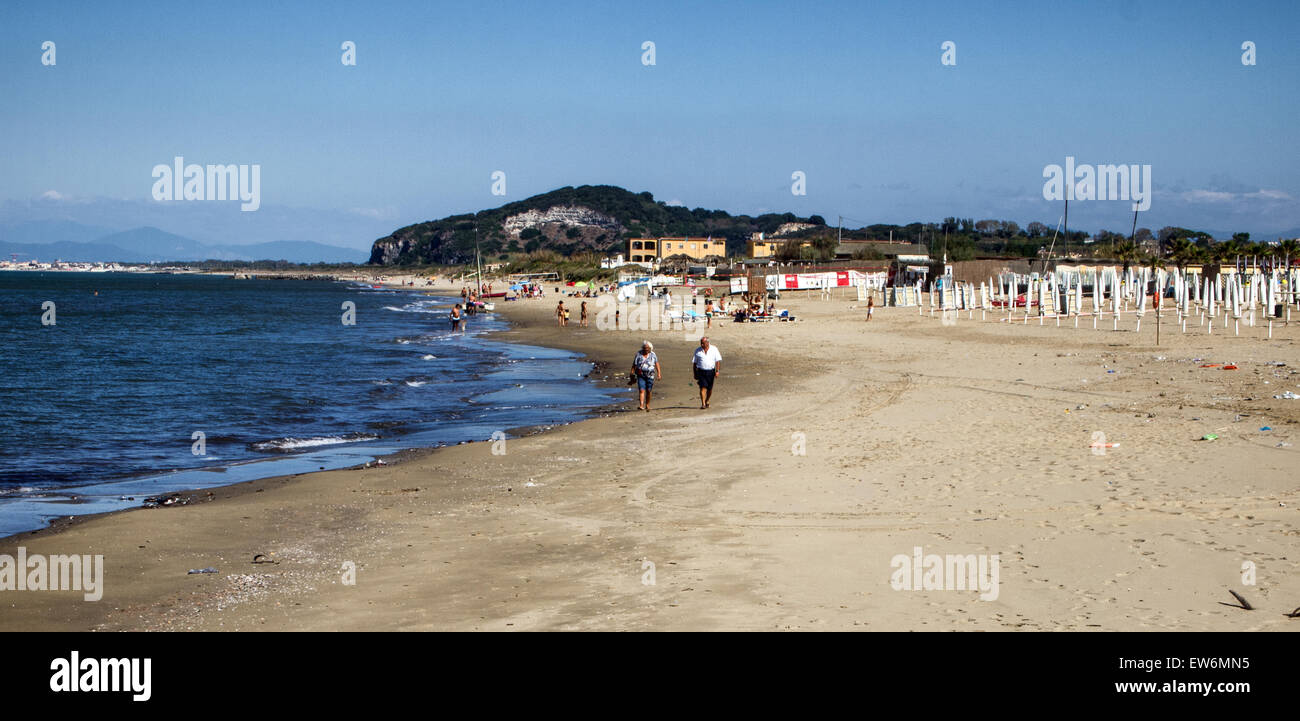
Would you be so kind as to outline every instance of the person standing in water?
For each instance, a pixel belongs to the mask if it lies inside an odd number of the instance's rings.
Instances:
[[[450,313],[451,332],[457,332],[459,329],[462,322],[461,308],[461,304],[457,303]]]
[[[694,352],[692,362],[694,377],[700,388],[701,409],[709,408],[714,384],[719,371],[722,358],[717,348],[711,345],[708,336],[700,338],[700,345]]]

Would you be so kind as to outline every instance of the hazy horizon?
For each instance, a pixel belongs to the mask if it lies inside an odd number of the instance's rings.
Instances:
[[[1300,16],[1294,3],[1114,2],[1043,4],[1026,2],[979,8],[960,3],[901,3],[876,8],[853,3],[751,3],[741,8],[675,3],[613,8],[583,3],[372,7],[346,3],[245,4],[179,10],[155,2],[116,7],[66,2],[0,9],[0,67],[9,90],[0,135],[8,172],[0,177],[0,225],[55,219],[120,229],[149,226],[211,244],[306,240],[362,250],[400,226],[490,208],[568,185],[616,185],[667,202],[744,214],[791,212],[853,227],[876,223],[936,222],[947,216],[1057,224],[1063,207],[1043,198],[1044,167],[1061,163],[1151,165],[1152,201],[1137,223],[1152,230],[1169,225],[1269,239],[1300,226],[1300,172],[1294,164],[1300,59],[1288,30]],[[253,164],[261,168],[260,208],[246,213],[231,201],[156,201],[151,170],[179,155],[196,164]],[[1127,200],[1071,202],[1070,228],[1128,232],[1133,213]],[[506,194],[491,194],[496,170],[506,173]],[[806,176],[806,195],[791,194],[795,171]],[[343,65],[344,41],[355,43],[355,65]],[[54,65],[44,64],[46,41],[55,43]],[[1253,43],[1254,65],[1243,64],[1245,42]],[[645,42],[654,42],[654,64],[646,64]]]

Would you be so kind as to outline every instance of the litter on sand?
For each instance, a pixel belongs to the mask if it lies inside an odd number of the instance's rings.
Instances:
[[[1300,399],[1300,396],[1295,393],[1291,391],[1286,391],[1281,394],[1272,396],[1275,399]]]
[[[1218,434],[1209,433],[1211,434],[1206,434],[1200,439],[1206,441],[1212,441],[1218,438]]]
[[[200,574],[209,574],[218,573],[217,569],[213,567],[207,567],[200,569],[190,569],[187,573],[187,575]]]

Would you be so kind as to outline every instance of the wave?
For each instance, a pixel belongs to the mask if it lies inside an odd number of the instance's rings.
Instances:
[[[417,301],[401,307],[389,306],[383,306],[383,309],[394,312],[415,313],[431,314],[448,312],[444,308],[432,307],[432,303]]]
[[[288,437],[253,443],[248,447],[253,450],[268,452],[285,452],[303,448],[368,441],[378,439],[379,435],[364,433],[354,433],[338,436],[328,436],[301,438]]]

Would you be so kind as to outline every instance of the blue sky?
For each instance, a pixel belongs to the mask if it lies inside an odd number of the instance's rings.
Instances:
[[[705,2],[245,3],[212,4],[9,2],[0,6],[0,223],[54,217],[126,227],[145,224],[213,241],[315,240],[361,248],[400,225],[494,206],[565,185],[608,183],[690,205],[750,213],[773,211],[850,217],[851,223],[937,221],[948,215],[1057,223],[1062,207],[1042,199],[1043,167],[1064,162],[1151,164],[1155,196],[1142,226],[1176,225],[1265,235],[1300,226],[1300,47],[1294,36],[1300,5],[1293,2],[1100,2]],[[151,168],[178,155],[196,163],[257,163],[262,171],[261,210],[240,214],[237,203],[156,203]],[[1132,217],[1128,202],[1072,202],[1070,227],[1127,231]],[[489,193],[494,170],[507,173],[506,198]],[[356,67],[340,63],[344,40],[357,43]],[[807,196],[790,194],[795,169],[807,174]],[[57,45],[57,65],[41,65],[41,42]],[[956,43],[957,65],[940,64],[942,42]],[[1256,43],[1257,65],[1242,65],[1243,41]],[[642,42],[656,43],[656,65],[642,65]]]

